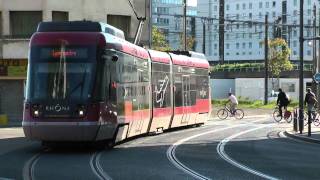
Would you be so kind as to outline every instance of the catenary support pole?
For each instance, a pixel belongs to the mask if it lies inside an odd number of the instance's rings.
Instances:
[[[303,48],[304,42],[303,35],[304,35],[303,31],[304,29],[303,27],[304,23],[303,18],[304,10],[303,12],[304,4],[304,0],[300,0],[300,25],[299,27],[300,35],[299,39],[300,43],[300,54],[299,73],[299,130],[301,134],[302,134],[304,123],[303,124],[304,116],[304,79],[303,70],[304,64],[303,60],[304,50],[304,46]]]
[[[265,106],[268,102],[268,53],[269,49],[268,40],[268,15],[265,15],[265,43],[264,41],[265,49],[265,81],[264,86],[265,84],[264,102]]]

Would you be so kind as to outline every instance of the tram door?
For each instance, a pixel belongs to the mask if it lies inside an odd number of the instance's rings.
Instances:
[[[190,108],[191,104],[190,91],[190,76],[188,75],[183,75],[182,78],[182,92],[183,98],[182,96],[183,110],[183,115],[182,119],[181,124],[185,124],[188,123],[190,116]]]
[[[142,81],[143,77],[143,71],[138,69],[137,72],[137,83],[133,86],[135,86],[135,98],[133,101],[134,110],[135,115],[135,119],[133,123],[133,127],[134,134],[140,134],[143,127],[143,122],[144,104],[144,95],[143,97],[144,92],[143,91],[144,85]]]

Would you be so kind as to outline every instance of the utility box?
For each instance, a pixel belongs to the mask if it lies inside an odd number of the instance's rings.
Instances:
[[[8,119],[6,114],[0,114],[0,125],[7,125],[8,123]]]

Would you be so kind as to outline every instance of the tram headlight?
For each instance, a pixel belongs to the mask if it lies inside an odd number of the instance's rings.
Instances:
[[[36,104],[34,105],[32,105],[32,110],[31,108],[32,116],[35,117],[39,117],[40,115],[40,110],[38,109],[41,109],[41,106]]]
[[[79,110],[79,116],[82,117],[84,116],[84,111],[83,110]]]

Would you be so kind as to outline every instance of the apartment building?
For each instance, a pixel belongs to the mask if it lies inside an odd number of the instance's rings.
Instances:
[[[0,0],[0,114],[7,114],[9,121],[20,122],[22,117],[24,86],[26,75],[28,52],[28,44],[32,33],[36,31],[37,24],[42,21],[78,21],[85,20],[105,22],[123,30],[127,40],[132,41],[135,35],[139,23],[127,0],[119,0],[117,1],[107,0],[21,0]],[[131,1],[139,16],[144,16],[149,17],[150,8],[148,0],[136,0]],[[149,44],[149,18],[145,24],[141,41],[145,44]]]
[[[182,14],[183,16],[183,0],[152,0],[152,24],[157,27],[160,31],[164,33],[169,44],[172,49],[177,50],[181,49],[184,47],[182,43],[182,34],[184,30],[183,19]],[[197,13],[197,0],[188,0],[187,3],[187,35],[190,37],[197,38],[195,35],[195,30],[196,26],[195,25]]]
[[[299,23],[299,6],[300,0],[225,0],[224,11],[224,18],[226,19],[224,29],[224,58],[225,62],[244,61],[260,61],[264,59],[264,44],[265,28],[264,24],[260,23],[265,21],[265,15],[268,14],[268,22],[270,22],[268,34],[271,39],[275,36],[274,24],[282,24],[293,25],[291,26],[283,26],[282,31],[282,37],[287,40],[292,51],[291,52],[290,60],[295,61],[299,61],[299,27],[297,26]],[[197,38],[196,51],[203,52],[203,45],[205,42],[205,51],[208,58],[211,62],[219,61],[220,54],[219,53],[219,0],[198,0],[198,17],[209,17],[211,21],[204,21],[199,18],[196,19],[196,36]],[[311,27],[304,28],[304,37],[313,37],[313,29],[311,26],[313,22],[313,6],[315,5],[318,12],[319,9],[319,0],[304,0],[304,24]],[[312,45],[305,41],[304,48],[304,60],[309,61],[313,59]],[[203,36],[203,27],[205,27],[206,34],[204,39]],[[317,18],[319,14],[317,11]]]

